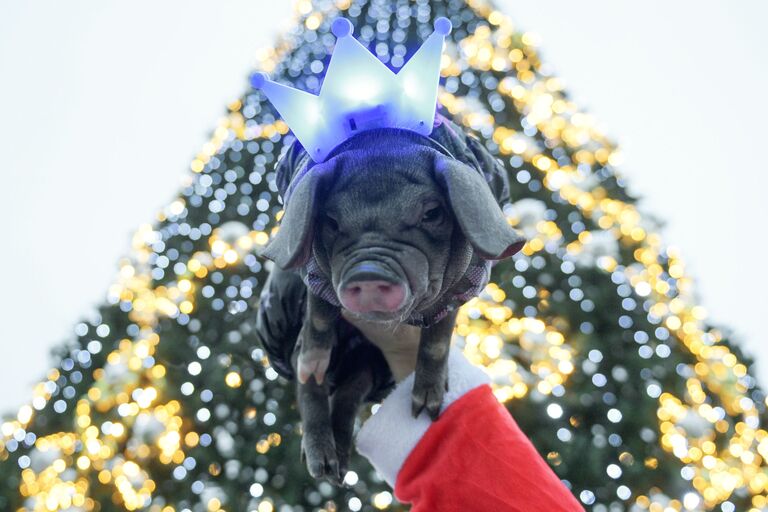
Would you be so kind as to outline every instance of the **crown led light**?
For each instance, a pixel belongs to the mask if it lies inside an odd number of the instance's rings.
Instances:
[[[334,148],[356,134],[369,129],[389,127],[412,130],[426,136],[432,132],[436,108],[443,44],[452,27],[448,18],[438,18],[434,24],[435,30],[397,74],[389,69],[352,36],[352,23],[347,19],[339,18],[332,24],[332,32],[338,38],[319,96],[271,81],[265,73],[255,73],[251,79],[253,87],[262,90],[315,162],[323,162]]]

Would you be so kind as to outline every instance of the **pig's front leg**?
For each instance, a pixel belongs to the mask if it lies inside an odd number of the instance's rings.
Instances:
[[[433,326],[426,328],[422,328],[417,356],[414,385],[412,395],[412,413],[415,418],[424,408],[433,421],[438,418],[444,394],[448,387],[447,376],[447,363],[452,335],[458,310],[453,310]]]
[[[336,323],[339,316],[339,308],[327,302],[308,291],[307,298],[307,310],[305,319],[298,337],[300,346],[297,365],[297,376],[300,383],[305,384],[310,377],[314,376],[317,383],[322,385],[330,360],[331,350],[337,344]]]

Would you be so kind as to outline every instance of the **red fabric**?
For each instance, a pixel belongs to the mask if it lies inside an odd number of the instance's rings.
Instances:
[[[497,400],[487,383],[470,391],[451,404],[429,428],[405,461],[397,476],[394,492],[400,502],[413,504],[411,512],[571,512],[584,510],[539,454],[508,412]]]

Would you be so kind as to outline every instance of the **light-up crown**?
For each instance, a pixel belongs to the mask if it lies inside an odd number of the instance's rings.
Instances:
[[[428,136],[432,131],[436,108],[443,44],[452,27],[448,18],[438,18],[434,24],[434,31],[419,49],[396,75],[352,36],[352,24],[348,19],[338,18],[332,24],[332,32],[338,38],[319,96],[276,83],[262,73],[252,74],[251,81],[254,88],[261,89],[277,110],[315,162],[323,162],[334,148],[357,133],[368,129],[388,127],[408,129]]]

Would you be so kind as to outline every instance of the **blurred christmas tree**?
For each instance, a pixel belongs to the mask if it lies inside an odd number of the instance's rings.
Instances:
[[[260,54],[261,70],[316,94],[334,42],[329,25],[340,13],[352,20],[360,38],[388,66],[397,71],[431,31],[433,18],[447,15],[454,25],[443,63],[442,112],[475,133],[509,170],[513,201],[504,210],[530,240],[523,252],[494,268],[494,284],[462,310],[455,340],[471,360],[485,366],[493,377],[496,392],[553,467],[590,511],[766,510],[768,440],[765,395],[758,389],[747,359],[704,316],[678,254],[661,243],[658,222],[639,212],[615,169],[619,153],[566,96],[559,80],[549,73],[529,35],[518,31],[504,15],[482,0],[300,0],[297,27],[274,48]],[[356,458],[347,477],[350,490],[312,481],[299,461],[299,432],[292,387],[271,369],[252,335],[257,298],[267,272],[253,250],[266,242],[280,211],[272,166],[292,135],[260,93],[250,91],[229,106],[229,113],[192,163],[188,183],[151,226],[140,228],[105,303],[95,315],[75,327],[76,339],[56,351],[58,364],[36,388],[31,403],[0,425],[0,510],[289,511],[403,509],[364,460]]]

